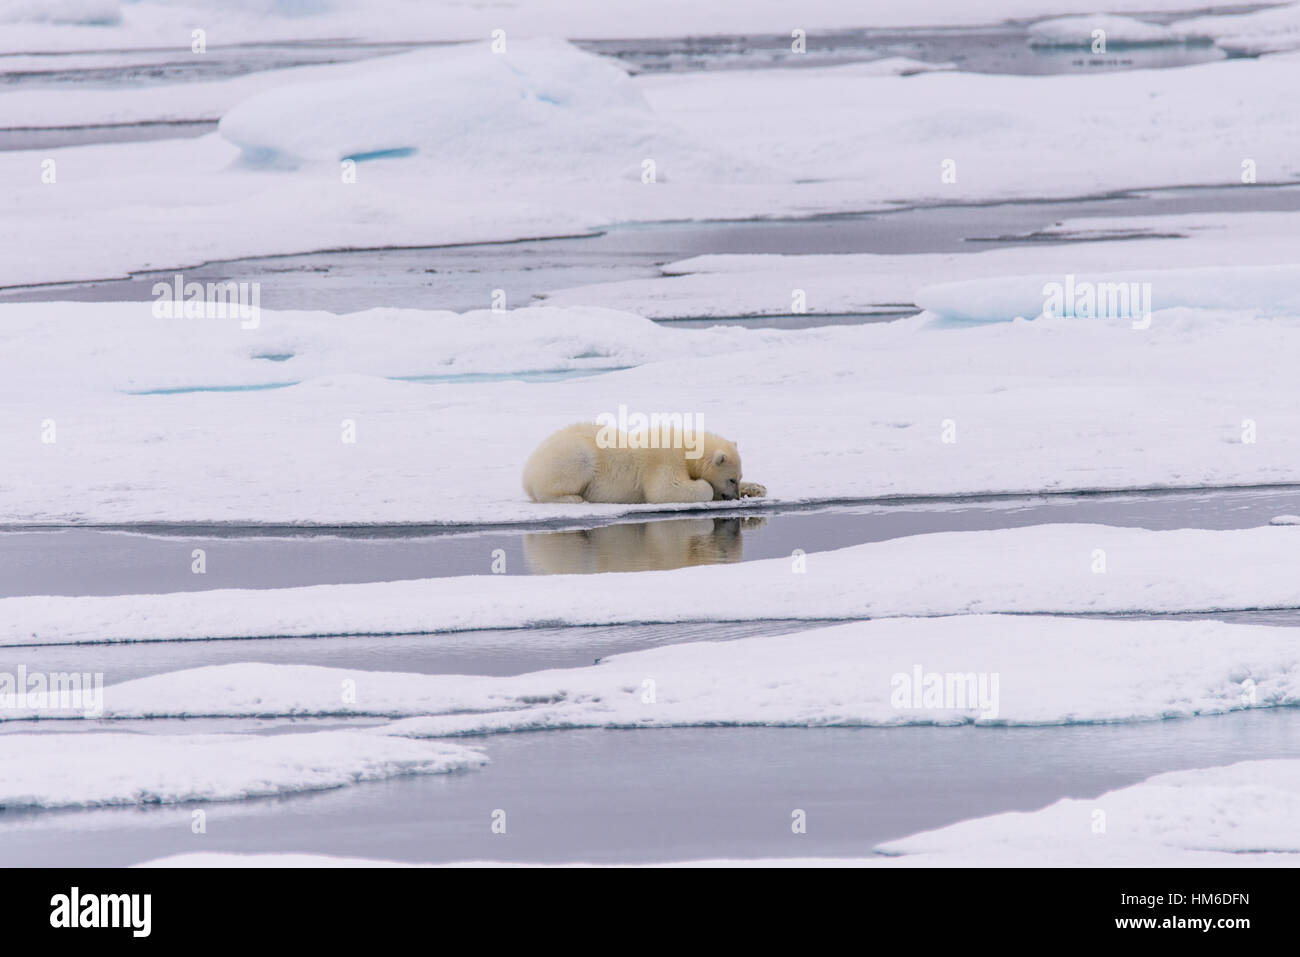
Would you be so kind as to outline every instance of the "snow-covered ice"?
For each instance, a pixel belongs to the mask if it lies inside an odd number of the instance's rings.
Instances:
[[[1183,622],[1086,621],[1051,617],[973,615],[858,622],[784,635],[681,644],[605,657],[597,665],[504,677],[363,672],[307,665],[239,664],[210,666],[127,681],[104,689],[104,715],[109,718],[144,717],[366,715],[407,719],[367,732],[383,741],[393,734],[425,737],[577,727],[639,728],[734,725],[800,726],[1025,725],[1142,721],[1300,704],[1300,651],[1286,628],[1232,625],[1206,620]],[[354,700],[341,701],[344,686],[355,689]],[[359,737],[338,739],[362,747]]]
[[[784,559],[593,576],[506,576],[486,574],[491,556],[484,554],[484,575],[392,582],[94,597],[25,596],[0,599],[0,645],[251,637],[421,633],[489,628],[677,621],[866,618],[1006,612],[1068,614],[1201,612],[1300,607],[1300,528],[1279,526],[1219,531],[1185,529],[1159,532],[1080,523],[995,530],[925,534]]]
[[[228,801],[333,788],[405,774],[442,773],[486,765],[487,759],[479,750],[441,742],[424,742],[347,730],[278,735],[188,734],[169,735],[83,732],[0,735],[0,809],[176,803],[194,801]]]
[[[1101,31],[1104,39],[1103,51],[1108,48],[1138,45],[1154,45],[1182,42],[1187,38],[1177,30],[1160,24],[1144,21],[1128,16],[1097,14],[1095,15],[1054,18],[1033,23],[1028,30],[1030,44],[1034,46],[1092,48],[1096,38],[1095,31]]]
[[[1293,399],[1298,328],[1294,319],[1185,308],[1157,311],[1148,329],[1133,329],[1130,320],[1058,319],[939,329],[931,315],[885,324],[786,331],[664,329],[645,319],[542,309],[470,316],[454,334],[451,317],[380,312],[355,321],[263,316],[259,329],[243,331],[236,320],[152,319],[147,305],[128,306],[0,306],[6,414],[0,425],[7,467],[0,477],[0,522],[530,522],[628,513],[644,506],[532,505],[519,486],[522,464],[537,442],[557,428],[620,410],[693,413],[705,427],[739,443],[746,478],[766,484],[773,501],[811,501],[893,495],[1300,483],[1300,408]],[[638,367],[572,381],[411,383],[377,376],[619,366]],[[128,396],[112,390],[284,383],[304,378],[301,384],[269,391]],[[473,448],[473,472],[447,466],[446,451]],[[422,349],[392,348],[388,335],[409,335]],[[490,337],[515,330],[495,356]],[[341,441],[344,421],[355,423],[355,443]],[[282,352],[295,355],[282,363],[254,357]],[[121,321],[96,325],[97,314]]]
[[[121,0],[0,0],[0,24],[37,23],[58,25],[67,24],[77,24],[106,27],[121,24]]]
[[[262,310],[255,321],[155,316],[150,303],[0,305],[0,523],[534,524],[543,550],[546,523],[635,515],[641,506],[534,506],[518,486],[525,456],[553,428],[618,410],[688,412],[741,445],[747,478],[767,484],[773,498],[739,508],[898,496],[1300,483],[1300,264],[1296,212],[1242,212],[1064,220],[1022,238],[1060,242],[948,255],[704,256],[665,265],[660,276],[556,291],[543,307],[506,312],[375,309],[350,315]],[[185,80],[96,89],[84,78],[11,84],[0,99],[0,130],[219,118],[218,132],[191,139],[0,151],[6,193],[0,285],[87,281],[293,252],[449,244],[590,233],[611,224],[758,218],[1088,196],[1147,187],[1240,188],[1298,180],[1300,3],[1157,23],[1187,0],[1145,0],[1141,13],[1095,13],[1074,0],[838,2],[763,0],[612,5],[597,0],[124,2],[0,0],[0,48],[12,71],[37,70],[128,69],[170,49]],[[1080,524],[923,535],[782,559],[584,578],[486,575],[457,578],[251,591],[0,599],[0,646],[225,638],[369,634],[668,621],[867,619],[776,636],[694,642],[614,655],[591,666],[509,675],[428,675],[244,661],[108,682],[102,725],[40,710],[0,709],[0,807],[33,809],[237,800],[486,765],[494,739],[473,750],[442,738],[540,729],[711,726],[1063,725],[1177,719],[1300,705],[1300,655],[1289,629],[1198,621],[1085,620],[1063,615],[1208,612],[1300,607],[1300,519],[1281,514],[1259,529],[1158,531]],[[1099,796],[959,824],[885,844],[863,864],[880,865],[1290,864],[1300,847],[1300,762],[1279,760],[1167,774]],[[844,66],[638,75],[561,38],[762,35],[784,50],[791,30],[1008,23],[1038,46],[1084,46],[1103,28],[1109,46],[1214,43],[1227,58],[1185,68],[1037,77],[974,74],[902,57]],[[196,716],[372,716],[375,727],[267,735],[125,733],[113,721]],[[651,319],[789,312],[797,288],[815,312],[926,311],[897,323],[793,330],[672,328]],[[1133,283],[1152,298],[1111,318],[1044,316],[1048,285]],[[361,62],[274,69],[243,44],[393,42],[394,53]],[[152,864],[383,865],[368,857],[197,855]],[[186,61],[196,24],[234,75]],[[590,377],[523,383],[533,373]]]
[[[1259,183],[1286,182],[1300,175],[1290,147],[1300,133],[1300,122],[1288,99],[1297,64],[1295,55],[1218,62],[1178,69],[1047,77],[982,75],[942,71],[896,77],[859,66],[626,77],[611,63],[554,42],[522,41],[498,57],[486,41],[433,55],[427,52],[239,80],[223,94],[209,83],[194,105],[204,117],[223,110],[223,130],[264,165],[239,162],[245,151],[218,133],[192,139],[0,153],[0,173],[10,185],[5,225],[24,237],[0,263],[0,285],[99,279],[220,259],[323,249],[429,245],[572,234],[616,222],[713,219],[878,209],[900,202],[967,202],[1014,197],[1075,196],[1139,187],[1239,183],[1243,156],[1257,159]],[[36,117],[86,116],[79,91],[19,90],[5,94],[17,126]],[[393,93],[381,111],[382,130],[357,105],[375,73]],[[178,111],[151,94],[129,109],[174,117]],[[338,162],[348,155],[369,156],[346,183]],[[512,89],[521,93],[505,117],[485,123]],[[41,161],[57,162],[57,182],[41,182]],[[1063,117],[1079,149],[1060,151]],[[1135,141],[1159,163],[1132,162]],[[944,182],[944,159],[957,161],[956,182]],[[655,182],[642,182],[647,159],[655,162]],[[1051,155],[1052,162],[1024,164],[1025,155]],[[316,158],[295,172],[276,165]],[[567,78],[541,82],[539,71]]]
[[[1255,84],[1292,83],[1297,58],[1284,55],[1256,61],[1226,60],[1178,69],[1035,77],[940,72],[904,78],[879,77],[847,82],[835,69],[777,70],[646,76],[637,79],[652,107],[704,141],[716,138],[808,182],[781,190],[786,199],[801,199],[803,211],[819,210],[822,195],[834,193],[834,210],[879,208],[883,203],[966,202],[1007,197],[1082,196],[1127,188],[1240,183],[1242,157],[1260,159],[1259,182],[1293,181],[1297,169],[1280,138],[1293,122],[1281,93]],[[773,136],[793,116],[800,117],[797,136]],[[1159,160],[1133,162],[1135,142]],[[944,159],[954,160],[955,181],[943,181]],[[1075,148],[1060,148],[1064,135]],[[1025,157],[1051,157],[1027,163]]]
[[[1145,322],[1153,312],[1182,307],[1248,311],[1256,315],[1300,316],[1300,265],[1270,266],[1236,266],[1230,267],[1073,274],[1049,274],[963,281],[921,288],[914,297],[919,307],[945,318],[972,321],[1004,321],[1019,317],[1033,318],[1047,313],[1084,318],[1119,318]]]
[[[803,289],[808,314],[867,313],[914,306],[921,290],[946,283],[982,280],[981,290],[1011,292],[1026,274],[1041,274],[1045,280],[1064,282],[1067,270],[1112,281],[1117,274],[1132,273],[1154,285],[1163,296],[1191,302],[1194,290],[1208,297],[1195,304],[1237,303],[1197,277],[1207,269],[1245,304],[1258,303],[1271,312],[1280,304],[1245,283],[1255,273],[1274,281],[1268,290],[1290,300],[1294,291],[1286,282],[1298,256],[1291,240],[1300,230],[1300,215],[1289,211],[1070,218],[1034,232],[1043,239],[1083,240],[1064,247],[1042,244],[956,253],[732,254],[699,256],[665,265],[658,277],[612,281],[553,291],[542,297],[547,304],[559,306],[601,306],[658,319],[790,314],[792,289]],[[1020,302],[1021,315],[1037,316],[1044,299],[1040,289]],[[1171,288],[1169,282],[1191,277],[1190,289]],[[1001,319],[1019,314],[1009,310]]]
[[[1242,762],[1221,767],[1170,772],[1090,798],[1064,799],[1037,811],[1007,813],[969,820],[879,845],[872,856],[843,858],[682,861],[669,866],[1053,867],[1194,867],[1199,868],[1294,867],[1300,839],[1300,761],[1282,759]]]
[[[751,334],[742,329],[720,328],[687,333],[658,326],[632,314],[600,308],[545,306],[499,313],[486,309],[461,314],[445,311],[381,308],[341,316],[325,312],[260,310],[255,319],[242,319],[231,311],[225,319],[177,315],[159,319],[152,303],[46,303],[0,306],[0,395],[11,400],[38,393],[75,402],[80,395],[273,385],[343,375],[400,379],[517,374],[540,371],[596,372],[665,360],[729,354],[739,349],[798,341],[792,334],[774,330]],[[164,281],[169,307],[175,280]]]
[[[1189,35],[1209,37],[1218,46],[1231,54],[1239,56],[1255,56],[1300,48],[1300,3],[1293,2],[1274,5],[1246,13],[1199,17],[1175,22],[1171,28]]]
[[[1300,760],[1269,760],[1238,763],[1220,767],[1165,773],[1091,799],[1065,799],[1037,812],[1003,814],[964,822],[882,845],[878,850],[899,856],[898,863],[928,866],[997,866],[1154,867],[1293,866],[1300,847]]]
[[[674,173],[714,181],[745,172],[748,162],[709,155],[654,114],[628,75],[613,62],[562,42],[534,40],[517,42],[506,55],[496,55],[475,43],[338,66],[328,80],[280,85],[241,102],[221,118],[219,133],[241,149],[244,163],[280,168],[389,156],[410,156],[409,164],[463,180],[505,177],[525,168],[534,176],[640,181],[642,158],[651,157]]]

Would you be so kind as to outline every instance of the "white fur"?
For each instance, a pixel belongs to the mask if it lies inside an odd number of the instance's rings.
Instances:
[[[741,462],[735,444],[709,433],[700,433],[672,448],[633,448],[623,432],[605,448],[597,440],[603,428],[593,423],[580,423],[563,429],[544,440],[528,459],[523,472],[523,489],[536,502],[665,503],[692,503],[740,497]],[[687,450],[700,450],[699,457],[690,457]]]

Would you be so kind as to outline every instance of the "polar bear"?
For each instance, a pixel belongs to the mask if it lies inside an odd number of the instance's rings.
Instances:
[[[670,447],[640,448],[637,436],[619,432],[611,438],[608,428],[592,423],[579,423],[558,431],[543,441],[528,459],[523,472],[523,488],[535,503],[693,503],[764,495],[766,490],[755,483],[741,483],[741,462],[735,444],[708,432],[688,433]]]

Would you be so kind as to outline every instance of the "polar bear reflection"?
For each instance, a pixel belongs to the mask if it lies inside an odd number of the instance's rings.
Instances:
[[[766,519],[757,518],[697,518],[608,525],[591,529],[527,534],[523,541],[524,558],[531,573],[538,574],[574,574],[662,570],[706,564],[739,562],[743,557],[742,540],[743,529],[762,527]]]

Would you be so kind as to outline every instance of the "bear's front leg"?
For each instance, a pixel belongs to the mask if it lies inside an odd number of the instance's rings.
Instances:
[[[754,497],[764,497],[768,494],[766,487],[757,483],[742,481],[739,486],[739,493],[741,498]]]
[[[714,491],[710,483],[704,480],[693,480],[670,475],[654,476],[645,486],[645,502],[661,504],[672,503],[690,503],[707,502],[713,499]]]

